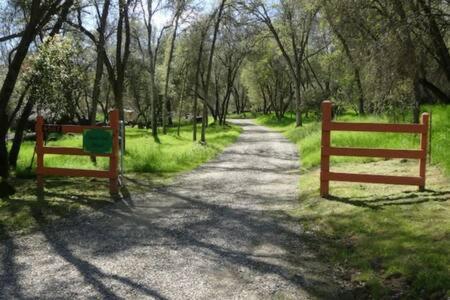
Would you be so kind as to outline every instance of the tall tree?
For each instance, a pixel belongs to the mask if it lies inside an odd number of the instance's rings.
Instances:
[[[180,19],[183,12],[185,8],[185,0],[176,0],[175,2],[173,22],[173,28],[170,43],[169,55],[167,61],[167,65],[165,81],[164,90],[164,94],[162,106],[162,119],[163,133],[166,134],[167,132],[167,119],[169,118],[167,109],[169,100],[168,99],[169,82],[170,78],[171,68],[175,46],[175,42]]]
[[[197,141],[197,122],[198,102],[200,79],[200,75],[202,67],[202,61],[204,49],[205,40],[209,29],[209,23],[210,19],[207,19],[204,25],[201,21],[197,23],[198,28],[195,33],[199,36],[199,45],[197,55],[196,66],[195,77],[193,101],[192,115],[193,129],[193,141]]]
[[[426,27],[428,27],[430,40],[431,40],[436,57],[439,64],[442,68],[449,83],[450,83],[450,53],[445,41],[444,36],[436,20],[435,14],[433,13],[431,3],[433,1],[417,0],[420,6],[425,14],[426,20]],[[445,26],[443,31],[445,33]],[[447,0],[447,5],[449,4]]]
[[[12,144],[11,149],[9,153],[9,162],[10,166],[14,168],[17,166],[17,162],[23,139],[25,129],[28,119],[31,114],[36,101],[36,97],[30,96],[22,110],[22,112],[19,119],[18,119]],[[53,37],[59,33],[66,19],[73,4],[73,0],[69,0],[62,6],[61,12],[50,33],[48,36]],[[27,83],[22,95],[24,99],[32,83]]]
[[[225,6],[227,0],[222,0],[219,6],[213,32],[213,37],[209,54],[207,69],[206,81],[204,89],[204,100],[202,118],[201,143],[206,143],[206,129],[208,122],[208,109],[207,102],[209,98],[209,89],[211,78],[211,73],[212,69],[215,46],[222,16]]]
[[[335,4],[323,0],[323,5],[325,13],[325,16],[332,31],[337,38],[341,44],[354,72],[354,80],[355,80],[359,96],[358,97],[358,110],[360,115],[363,115],[365,112],[365,98],[364,91],[362,86],[361,73],[361,69],[359,64],[356,60],[354,56],[351,51],[349,43],[345,36],[341,31],[339,27],[336,23],[336,16],[332,15],[331,11],[330,6]]]
[[[256,0],[245,4],[246,9],[261,22],[266,25],[277,44],[288,66],[289,72],[294,83],[295,93],[296,126],[302,126],[302,103],[301,90],[303,82],[302,71],[302,67],[307,56],[307,48],[309,41],[310,35],[318,10],[316,6],[312,8],[306,6],[300,7],[301,1],[285,0],[280,1],[281,12],[280,17],[283,24],[286,29],[288,37],[288,42],[284,41],[280,33],[273,22],[269,11],[264,2]],[[289,53],[289,47],[293,53]]]
[[[120,119],[124,121],[124,102],[123,100],[125,88],[125,81],[126,69],[130,53],[131,34],[129,10],[132,0],[118,0],[118,16],[117,20],[115,53],[114,60],[109,57],[107,50],[105,46],[106,42],[105,35],[106,24],[111,4],[110,0],[105,0],[101,16],[97,4],[96,9],[100,19],[99,21],[98,36],[87,29],[83,25],[80,10],[78,13],[78,24],[69,23],[76,27],[90,38],[95,45],[98,52],[98,58],[100,58],[100,63],[97,59],[96,70],[96,78],[94,83],[93,98],[93,102],[98,103],[98,99],[100,95],[99,85],[101,82],[100,70],[103,74],[103,64],[99,65],[103,62],[106,67],[109,80],[113,90],[114,98],[114,107],[119,110]],[[90,113],[91,123],[94,108],[92,108]]]
[[[95,0],[95,7],[97,15],[98,21],[97,33],[98,37],[96,45],[96,50],[97,54],[95,74],[94,83],[92,94],[92,98],[91,109],[89,116],[90,121],[91,125],[95,125],[98,105],[101,93],[101,84],[104,70],[105,58],[104,54],[105,50],[106,42],[106,33],[107,21],[109,13],[110,4],[110,0],[104,0],[103,7],[101,13],[97,2]]]
[[[163,26],[160,31],[158,37],[155,42],[155,26],[153,22],[154,15],[162,8],[162,0],[155,1],[151,0],[147,0],[146,4],[148,5],[144,8],[143,0],[140,0],[143,14],[143,19],[147,34],[147,48],[148,62],[147,62],[149,78],[149,89],[151,105],[151,119],[152,135],[156,140],[158,136],[158,96],[156,81],[156,66],[161,39],[164,33],[170,26]]]
[[[22,32],[20,41],[14,51],[14,55],[8,67],[4,81],[0,91],[0,177],[6,181],[9,176],[9,169],[8,152],[6,142],[8,127],[8,105],[17,82],[22,64],[25,59],[31,44],[44,27],[51,21],[53,16],[60,12],[68,1],[58,0],[50,1],[32,0],[27,13],[29,17]]]

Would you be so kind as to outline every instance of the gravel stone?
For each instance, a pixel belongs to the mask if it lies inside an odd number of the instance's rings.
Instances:
[[[0,299],[53,299],[57,298],[108,299],[290,299],[335,298],[338,290],[329,267],[317,258],[311,245],[313,237],[302,230],[301,221],[290,216],[286,210],[296,208],[298,199],[299,168],[297,148],[280,134],[256,125],[251,120],[233,120],[244,129],[238,140],[215,159],[188,173],[181,175],[171,185],[156,189],[148,188],[148,193],[131,195],[131,199],[92,213],[72,217],[40,228],[37,233],[9,238],[0,244]]]

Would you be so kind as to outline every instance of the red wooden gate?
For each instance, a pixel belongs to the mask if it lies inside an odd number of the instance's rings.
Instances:
[[[110,183],[109,188],[112,194],[118,193],[118,164],[119,142],[119,113],[116,109],[109,113],[109,126],[89,126],[67,125],[60,125],[44,124],[44,118],[38,115],[35,128],[36,136],[37,170],[36,168],[37,179],[37,183],[39,190],[43,191],[44,183],[44,176],[66,176],[85,177],[108,178]],[[45,154],[75,155],[86,156],[93,155],[84,151],[80,148],[66,147],[50,147],[44,146],[44,133],[52,132],[69,133],[82,133],[86,129],[111,129],[113,134],[112,150],[110,154],[96,154],[94,156],[109,157],[109,170],[105,171],[101,170],[89,170],[77,169],[57,168],[45,167],[44,162],[44,158]]]
[[[324,101],[322,104],[322,133],[321,156],[320,193],[322,197],[329,196],[329,181],[338,181],[385,184],[412,185],[419,186],[420,190],[424,190],[426,179],[426,162],[428,141],[429,119],[429,113],[422,114],[422,120],[421,124],[385,124],[363,123],[332,122],[332,105],[331,101]],[[340,156],[376,157],[389,158],[395,158],[416,159],[420,160],[420,172],[419,177],[395,176],[378,175],[343,173],[330,172],[330,156]],[[371,132],[385,132],[406,133],[421,134],[420,150],[380,149],[356,148],[344,148],[331,146],[331,131],[348,131]]]

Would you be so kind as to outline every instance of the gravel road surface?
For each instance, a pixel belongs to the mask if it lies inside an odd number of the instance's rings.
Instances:
[[[15,237],[2,241],[0,245],[0,298],[9,299],[45,298],[134,299],[285,299],[335,298],[337,290],[328,267],[314,255],[313,237],[302,230],[301,221],[291,217],[285,212],[297,205],[297,190],[299,178],[298,154],[295,146],[278,133],[271,131],[248,120],[235,120],[244,130],[237,142],[225,150],[220,156],[191,172],[181,175],[169,186],[156,189],[148,187],[146,193],[133,194],[124,201],[92,213],[73,217],[42,227],[33,234]]]

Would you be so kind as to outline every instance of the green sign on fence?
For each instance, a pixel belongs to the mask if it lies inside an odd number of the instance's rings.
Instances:
[[[87,129],[83,131],[83,150],[88,153],[97,154],[111,154],[112,152],[113,133],[111,129]]]

